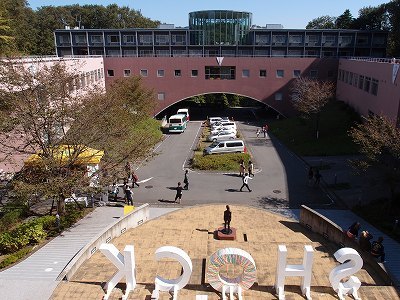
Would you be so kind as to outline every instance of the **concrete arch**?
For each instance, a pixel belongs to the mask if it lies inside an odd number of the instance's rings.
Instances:
[[[162,110],[157,113],[156,116],[160,115],[161,114],[172,106],[180,102],[193,97],[205,95],[216,94],[224,94],[237,95],[239,96],[248,98],[261,103],[271,108],[277,112],[280,115],[284,117],[286,117],[286,115],[277,109],[266,103],[261,100],[254,98],[250,96],[236,93],[230,92],[206,92],[208,93],[203,93],[189,96],[185,98],[179,99],[172,103],[171,103],[166,107]]]

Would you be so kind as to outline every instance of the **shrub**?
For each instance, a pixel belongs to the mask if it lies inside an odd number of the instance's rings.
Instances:
[[[20,209],[16,209],[6,213],[1,219],[0,222],[0,231],[4,231],[11,228],[19,222],[23,214],[23,211]]]
[[[4,268],[14,263],[20,259],[24,257],[31,252],[32,248],[33,247],[27,247],[25,248],[20,250],[15,253],[9,255],[1,262],[0,263],[0,269]]]
[[[243,159],[247,165],[250,158],[250,155],[246,153],[230,153],[228,154],[220,154],[208,155],[204,156],[201,154],[195,154],[193,161],[193,168],[202,170],[206,170],[235,171],[239,171],[239,166],[240,160]]]

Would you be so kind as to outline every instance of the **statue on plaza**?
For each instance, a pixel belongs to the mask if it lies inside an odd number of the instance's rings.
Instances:
[[[226,234],[230,234],[232,232],[230,228],[230,225],[232,213],[231,213],[229,205],[226,205],[226,210],[224,212],[224,228],[222,232]]]

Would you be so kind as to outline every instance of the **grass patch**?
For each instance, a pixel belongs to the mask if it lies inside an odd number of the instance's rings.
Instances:
[[[216,154],[203,156],[203,154],[198,154],[198,153],[193,156],[192,162],[192,166],[194,169],[216,171],[235,171],[239,172],[239,167],[240,161],[242,158],[247,166],[250,159],[250,155],[247,153],[236,153]]]
[[[271,121],[269,126],[271,133],[281,140],[284,144],[299,155],[308,156],[320,156],[341,155],[354,154],[358,153],[358,147],[347,134],[348,130],[360,120],[358,114],[346,104],[340,101],[332,101],[326,105],[320,114],[319,129],[319,138],[316,140],[316,115],[309,119],[305,119],[300,117],[296,117],[282,120],[277,120]]]

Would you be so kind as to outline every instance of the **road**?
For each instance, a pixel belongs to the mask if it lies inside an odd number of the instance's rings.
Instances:
[[[242,121],[237,121],[238,127],[255,162],[256,174],[249,184],[253,192],[239,191],[243,180],[235,173],[216,173],[200,172],[189,170],[189,177],[190,185],[188,191],[184,191],[181,206],[215,203],[238,204],[245,204],[269,209],[292,208],[297,208],[302,204],[317,208],[334,208],[331,201],[320,189],[307,186],[307,172],[305,163],[276,140],[262,137],[256,138],[255,132],[257,127],[253,124]],[[174,206],[175,189],[178,181],[183,182],[184,170],[197,142],[197,136],[201,131],[201,121],[189,122],[187,130],[181,134],[166,135],[165,140],[156,147],[153,157],[139,165],[136,171],[140,180],[147,180],[138,188],[133,188],[135,204],[149,203],[153,205],[158,205],[162,204]]]

